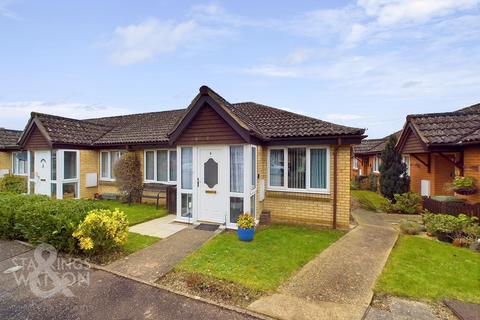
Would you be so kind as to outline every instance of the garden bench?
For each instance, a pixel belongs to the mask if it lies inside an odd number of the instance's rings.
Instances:
[[[156,200],[156,208],[158,211],[159,207],[159,203],[160,199],[164,199],[166,196],[165,194],[167,186],[162,184],[144,184],[144,188],[143,189],[141,198],[154,199]],[[146,192],[149,193],[153,193],[151,194],[145,194]],[[129,203],[131,203],[131,199],[129,199]]]

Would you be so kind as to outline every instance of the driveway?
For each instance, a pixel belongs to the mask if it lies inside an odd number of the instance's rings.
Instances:
[[[285,284],[280,288],[278,293],[259,299],[250,305],[249,309],[281,319],[362,319],[372,299],[375,282],[381,272],[393,246],[398,236],[398,232],[392,228],[390,224],[382,219],[382,215],[359,209],[353,213],[359,225],[307,264]]]
[[[35,257],[32,249],[14,242],[0,241],[1,256],[0,267],[0,319],[206,319],[257,319],[250,316],[209,304],[141,283],[111,274],[103,271],[86,268],[82,272],[88,272],[88,276],[68,288],[74,296],[66,298],[61,292],[50,298],[36,296],[28,285],[18,284],[14,275],[22,271],[12,271],[12,267],[20,261],[34,261]]]

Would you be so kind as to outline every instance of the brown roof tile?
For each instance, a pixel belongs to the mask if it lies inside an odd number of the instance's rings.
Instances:
[[[387,143],[390,137],[390,136],[395,135],[398,139],[403,131],[401,130],[392,134],[380,139],[363,139],[360,145],[355,145],[354,147],[354,151],[356,155],[367,154],[373,154],[380,153],[384,150]]]
[[[4,128],[0,128],[0,149],[10,148],[11,147],[15,147],[22,133],[22,131],[6,129]]]

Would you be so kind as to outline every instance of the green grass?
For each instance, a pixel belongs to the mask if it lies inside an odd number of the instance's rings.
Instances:
[[[328,230],[318,230],[301,227],[277,225],[273,225],[255,232],[255,239],[251,243],[238,241],[236,232],[225,232],[214,238],[196,252],[183,260],[175,269],[191,273],[198,273],[241,284],[245,287],[263,291],[270,291],[275,289],[295,271],[337,240],[344,234],[340,231]]]
[[[149,246],[160,240],[161,240],[161,238],[150,236],[142,235],[137,233],[129,232],[128,239],[126,243],[123,248],[125,253],[130,254]]]
[[[155,205],[147,204],[133,204],[129,207],[128,204],[117,201],[111,200],[98,200],[103,204],[107,205],[112,209],[118,208],[126,214],[130,226],[135,225],[140,223],[167,215],[166,207],[161,207],[157,211]]]
[[[353,198],[357,200],[361,207],[367,210],[376,211],[382,210],[381,209],[381,204],[387,200],[380,195],[374,192],[365,190],[351,190]]]
[[[480,303],[480,255],[465,248],[458,248],[451,245],[414,236],[401,236],[391,254],[384,270],[376,285],[375,292],[428,300],[440,300],[444,298],[458,299],[467,302]]]

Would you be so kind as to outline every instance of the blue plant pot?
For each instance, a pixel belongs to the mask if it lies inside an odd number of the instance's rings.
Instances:
[[[237,232],[239,240],[244,241],[252,241],[254,236],[254,228],[246,229],[237,228]]]

